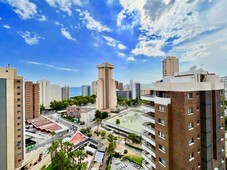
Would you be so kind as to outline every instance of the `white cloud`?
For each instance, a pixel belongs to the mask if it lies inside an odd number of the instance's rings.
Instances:
[[[83,23],[84,25],[85,23],[86,28],[89,30],[100,32],[111,32],[112,30],[108,27],[104,25],[100,22],[91,17],[89,12],[87,11],[82,11],[79,9],[75,10],[80,13],[79,14]]]
[[[102,35],[102,36],[106,41],[108,46],[109,46],[120,49],[121,50],[123,50],[127,48],[126,46],[122,44],[117,40],[111,37]]]
[[[134,57],[129,57],[125,60],[130,61],[136,61]]]
[[[77,71],[77,70],[69,68],[59,67],[49,64],[42,63],[38,62],[25,60],[25,62],[30,64],[44,66],[44,67],[48,67],[54,69],[64,71],[68,71],[73,72]]]
[[[40,39],[44,39],[44,38],[33,32],[25,31],[27,32],[18,32],[18,34],[25,40],[25,44],[26,43],[29,45],[37,45],[38,44]]]
[[[126,46],[122,44],[118,44],[118,46],[117,47],[121,50],[127,49],[127,47]]]
[[[193,39],[196,38],[203,33],[214,30],[221,27],[226,21],[225,12],[227,7],[226,1],[224,0],[217,1],[212,4],[211,7],[204,8],[203,4],[207,3],[206,0],[202,1],[194,0],[189,1],[187,0],[154,0],[150,1],[146,0],[120,0],[120,3],[123,9],[118,15],[117,20],[117,25],[119,28],[130,29],[130,25],[139,25],[140,35],[138,39],[138,43],[135,48],[131,52],[135,55],[143,55],[151,57],[160,56],[166,56],[165,51],[162,49],[167,45],[174,46]]]
[[[126,55],[123,53],[118,53],[118,56],[124,58]]]
[[[1,26],[7,29],[11,29],[12,28],[8,25],[5,25]]]
[[[34,18],[36,18],[41,21],[45,21],[46,19],[47,18],[43,15],[41,15],[38,13],[36,4],[31,2],[28,0],[4,0],[6,1],[2,1],[7,3],[13,7],[13,11],[18,14],[20,18],[24,20]]]
[[[1,20],[2,20],[1,16],[0,19]]]
[[[76,41],[76,39],[72,37],[70,33],[64,28],[61,28],[61,33],[65,38],[69,40]]]
[[[72,9],[74,5],[81,6],[83,5],[81,0],[46,0],[47,3],[52,7],[58,8],[63,11],[66,12],[70,17],[72,14]]]

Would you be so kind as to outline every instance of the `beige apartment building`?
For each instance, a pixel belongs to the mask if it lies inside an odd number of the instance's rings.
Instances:
[[[174,76],[174,72],[175,73],[179,72],[179,61],[176,57],[172,56],[168,56],[167,58],[162,61],[163,71],[163,77],[168,76]]]
[[[104,63],[99,65],[97,65],[98,71],[97,91],[96,106],[98,110],[115,110],[116,108],[117,103],[116,90],[115,80],[111,77],[113,77],[113,72],[114,66],[107,62]]]
[[[25,120],[28,120],[36,118],[39,116],[39,111],[40,113],[39,106],[40,106],[39,101],[39,84],[37,83],[29,82],[25,82]]]
[[[12,68],[7,67],[5,68],[0,68],[0,135],[1,133],[0,142],[0,170],[13,170],[21,166],[24,158],[24,130],[23,118],[24,120],[23,113],[23,77],[17,75],[17,70]]]
[[[143,149],[142,156],[144,160],[142,164],[145,170],[184,170],[195,170],[199,169],[204,170],[225,170],[226,168],[225,156],[224,103],[224,87],[217,75],[208,73],[208,72],[201,69],[199,70],[191,70],[187,72],[178,73],[173,77],[164,77],[162,82],[154,83],[154,86],[147,95],[142,96],[142,99],[150,101],[150,104],[143,106],[148,113],[142,115],[142,117],[145,121],[142,126],[143,130],[142,138],[144,139],[142,146]]]

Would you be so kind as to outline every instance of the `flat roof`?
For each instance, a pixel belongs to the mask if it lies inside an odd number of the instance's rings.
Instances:
[[[145,112],[138,110],[130,110],[126,111],[117,115],[106,120],[106,122],[114,125],[117,126],[116,123],[116,119],[120,119],[120,123],[119,127],[120,129],[128,131],[126,130],[135,131],[133,132],[141,133],[142,131],[142,124],[144,121],[141,116]]]

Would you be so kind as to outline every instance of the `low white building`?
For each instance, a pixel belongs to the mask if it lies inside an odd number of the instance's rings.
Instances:
[[[96,109],[94,108],[82,107],[84,108],[80,108],[79,113],[80,111],[80,120],[83,122],[85,122],[85,124],[88,124],[92,122],[95,117]]]

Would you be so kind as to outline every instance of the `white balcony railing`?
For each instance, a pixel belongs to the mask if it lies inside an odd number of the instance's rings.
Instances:
[[[151,137],[143,133],[142,136],[143,139],[148,142],[154,146],[155,146],[155,140]]]
[[[142,126],[142,130],[145,130],[154,135],[155,135],[155,129],[149,126],[145,123],[143,123]]]
[[[151,146],[147,145],[144,141],[142,144],[142,149],[148,152],[154,157],[156,157],[155,151],[153,150]]]
[[[142,156],[146,161],[147,162],[153,167],[156,169],[156,165],[154,161],[152,160],[153,159],[149,157],[149,154],[147,154],[144,152],[142,152]]]
[[[142,119],[145,119],[143,120],[148,121],[154,124],[155,124],[155,118],[151,116],[147,113],[143,113],[145,114],[142,114]]]

